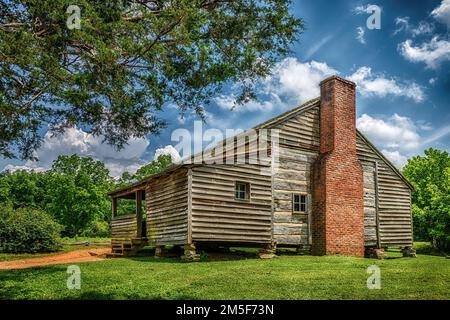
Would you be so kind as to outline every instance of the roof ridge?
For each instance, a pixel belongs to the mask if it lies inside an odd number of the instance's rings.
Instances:
[[[406,184],[413,192],[415,190],[414,186],[413,186],[397,167],[396,168],[389,159],[380,151],[377,148],[361,131],[356,128],[356,134],[360,136],[369,147],[370,148],[389,166]]]
[[[286,119],[287,118],[291,116],[295,115],[299,112],[301,112],[305,111],[311,107],[315,106],[320,100],[320,97],[316,97],[316,98],[308,100],[302,104],[279,115],[273,118],[269,119],[264,122],[253,127],[253,129],[259,129],[264,128],[273,123],[276,123]]]

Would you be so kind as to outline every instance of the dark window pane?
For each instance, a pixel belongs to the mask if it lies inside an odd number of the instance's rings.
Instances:
[[[240,200],[244,200],[249,199],[249,184],[247,183],[236,182],[235,187],[235,198]]]
[[[301,203],[301,210],[299,211],[303,212],[306,212],[306,207],[305,203]]]

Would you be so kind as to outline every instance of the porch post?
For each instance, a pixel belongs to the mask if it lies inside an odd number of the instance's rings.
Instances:
[[[117,215],[117,199],[118,198],[114,197],[112,199],[112,218],[116,217]]]
[[[137,228],[137,236],[138,238],[142,238],[142,192],[143,191],[139,190],[137,191],[136,192],[136,208]]]

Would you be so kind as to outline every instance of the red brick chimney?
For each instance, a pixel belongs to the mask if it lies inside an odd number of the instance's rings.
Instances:
[[[358,256],[364,256],[364,210],[363,171],[356,154],[355,95],[355,83],[333,75],[320,83],[321,91],[320,114],[320,154],[313,166],[312,184],[313,194],[312,227],[312,255],[325,255],[338,254]]]

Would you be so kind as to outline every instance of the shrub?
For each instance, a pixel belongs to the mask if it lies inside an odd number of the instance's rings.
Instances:
[[[96,219],[88,228],[88,229],[82,232],[81,236],[88,237],[99,237],[103,238],[110,237],[110,225],[107,221],[97,220]]]
[[[10,207],[6,206],[0,206],[0,252],[17,253],[26,253],[49,252],[58,250],[61,246],[60,234],[62,227],[57,223],[46,213],[38,209],[26,208],[21,208],[14,210]]]

